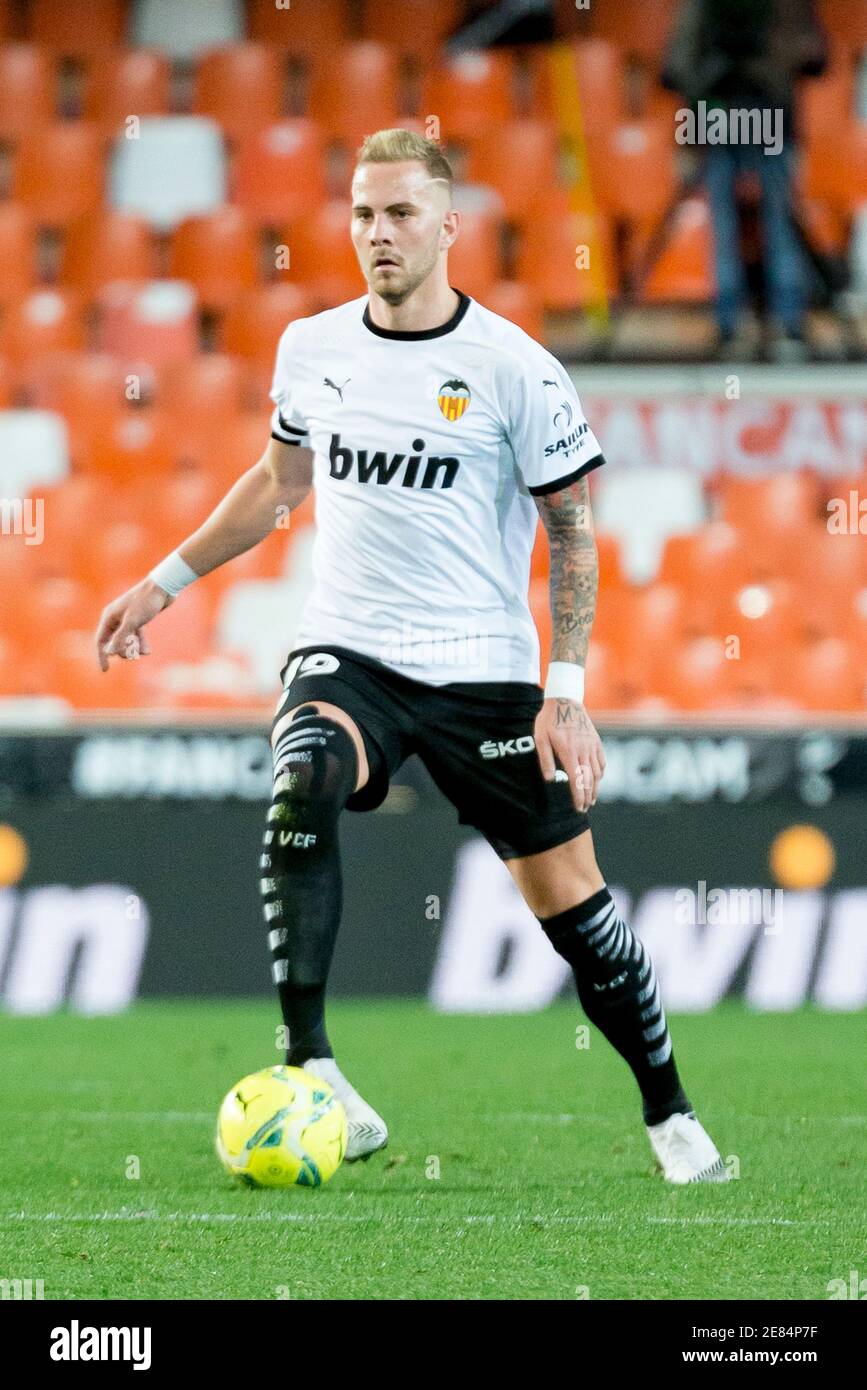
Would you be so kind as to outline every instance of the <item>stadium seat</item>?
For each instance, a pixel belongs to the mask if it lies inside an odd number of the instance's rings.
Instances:
[[[258,689],[263,695],[274,688],[275,674],[283,666],[312,583],[311,551],[313,538],[308,531],[295,538],[293,546],[294,568],[291,573],[272,580],[237,582],[227,592],[218,612],[217,633],[220,647],[230,654],[241,654],[247,657]],[[232,561],[224,568],[229,571],[238,562]]]
[[[222,312],[243,292],[259,282],[259,246],[255,227],[244,210],[236,206],[228,205],[210,214],[186,219],[175,229],[171,244],[169,274],[179,281],[188,281],[195,287],[199,300],[205,309]]]
[[[164,416],[150,407],[125,411],[114,421],[108,432],[92,435],[76,462],[83,471],[101,475],[117,483],[123,483],[137,476],[156,476],[170,473],[175,463],[175,453],[172,435]]]
[[[104,138],[99,126],[92,123],[67,121],[55,123],[30,131],[20,139],[14,165],[13,196],[25,205],[39,223],[52,228],[64,227],[79,218],[94,213],[102,204],[104,183]]]
[[[4,357],[0,356],[0,409],[6,409],[12,405],[15,391],[12,366]]]
[[[161,556],[154,541],[153,530],[147,521],[155,509],[154,505],[138,519],[117,519],[78,532],[79,544],[73,562],[75,578],[89,590],[100,591],[106,584],[117,585],[116,593],[125,592],[122,580],[129,575],[143,577]],[[152,495],[152,503],[159,503],[156,489]]]
[[[802,186],[806,196],[827,202],[834,208],[848,214],[852,213],[867,200],[867,122],[850,119],[843,128],[822,133],[807,141]]]
[[[853,4],[850,0],[820,0],[819,9],[820,18],[830,34],[838,41],[844,44],[853,53],[860,53],[867,49],[867,7],[858,3]]]
[[[2,481],[3,495],[8,498],[23,498],[35,488],[59,482],[69,474],[69,458],[66,426],[59,416],[50,412],[14,409],[0,412],[0,458],[2,462]],[[24,550],[36,548],[28,545]]]
[[[126,7],[125,0],[86,0],[85,13],[77,5],[70,5],[67,0],[29,0],[29,37],[49,52],[56,52],[64,57],[83,58],[99,55],[123,42]]]
[[[135,46],[157,48],[178,62],[189,62],[205,51],[218,46],[240,42],[244,36],[245,17],[242,0],[132,0],[132,41]]]
[[[359,296],[365,292],[366,286],[350,236],[351,204],[343,199],[329,201],[294,223],[284,231],[282,239],[289,248],[292,280],[308,289],[329,306]]]
[[[748,542],[730,525],[721,521],[712,521],[687,534],[669,536],[665,539],[657,579],[662,582],[678,585],[690,593],[693,602],[708,598],[711,592],[741,582],[758,582],[776,575],[776,558],[767,559],[764,549]]]
[[[401,113],[398,60],[396,52],[387,45],[363,41],[344,44],[335,51],[321,50],[313,66],[308,115],[317,121],[327,135],[348,144],[353,150],[369,134],[379,129],[398,126]]]
[[[463,212],[459,236],[449,251],[449,275],[451,281],[472,296],[483,300],[501,276],[501,221],[490,213],[471,213]]]
[[[627,123],[617,127],[607,144],[605,158],[598,161],[594,178],[594,188],[607,211],[614,217],[646,231],[653,228],[660,220],[672,201],[677,187],[672,127],[658,118]]]
[[[111,660],[109,672],[101,672],[96,658],[92,627],[84,629],[67,629],[56,634],[49,649],[42,654],[44,666],[44,692],[58,695],[76,709],[99,710],[141,710],[141,661]]]
[[[543,321],[541,300],[534,288],[518,280],[500,279],[489,286],[482,295],[476,296],[484,306],[508,319],[537,341],[543,342]],[[463,289],[463,285],[457,279],[454,283],[456,288]]]
[[[518,220],[525,218],[529,209],[545,203],[558,180],[558,158],[556,129],[549,121],[520,119],[490,128],[471,144],[467,177],[492,187],[501,195],[506,216]]]
[[[801,139],[811,140],[821,136],[833,135],[847,124],[855,113],[853,72],[849,55],[838,41],[831,46],[828,68],[820,79],[806,78],[798,86],[798,128]]]
[[[15,141],[21,138],[55,122],[56,94],[56,67],[46,52],[32,44],[10,43],[0,45],[0,141]]]
[[[137,140],[118,140],[111,165],[110,182],[111,201],[118,209],[143,216],[155,227],[163,231],[171,230],[186,217],[206,214],[220,208],[226,201],[227,181],[226,163],[220,129],[214,121],[198,116],[143,117]]]
[[[597,611],[593,629],[594,639],[597,635],[612,653],[631,658],[649,666],[656,660],[659,652],[683,640],[689,635],[688,616],[688,602],[683,592],[674,586],[657,583],[608,589],[600,582]]]
[[[127,380],[123,364],[108,354],[86,353],[72,353],[48,362],[44,371],[31,382],[31,402],[39,408],[58,411],[68,427],[73,458],[93,437],[109,432],[119,416],[128,406],[124,396]]]
[[[278,122],[239,141],[232,172],[232,199],[261,224],[280,224],[302,218],[326,200],[324,153],[320,130],[314,122],[303,118]]]
[[[864,658],[841,639],[829,638],[822,641],[803,646],[785,666],[786,692],[799,701],[807,710],[824,713],[847,712],[863,712],[867,706],[867,691]]]
[[[820,515],[820,486],[817,476],[806,468],[795,471],[777,472],[764,477],[747,478],[729,474],[723,475],[719,489],[720,517],[743,532],[764,537],[771,531],[800,532],[805,525],[815,522]]]
[[[165,54],[144,49],[118,49],[100,56],[99,61],[87,65],[83,96],[83,113],[86,118],[97,123],[106,131],[113,134],[124,130],[131,115],[140,118],[166,115],[170,106],[171,63]]]
[[[623,5],[622,0],[593,0],[593,33],[616,46],[626,56],[642,59],[657,68],[666,48],[681,0],[654,0],[652,5]]]
[[[158,381],[157,402],[169,417],[181,424],[210,426],[215,443],[219,441],[222,428],[233,423],[236,417],[245,408],[247,385],[247,369],[243,359],[222,353],[202,353],[185,362],[171,364]]]
[[[636,468],[608,473],[603,468],[596,487],[594,514],[597,526],[621,540],[624,569],[632,582],[642,583],[657,575],[666,539],[676,534],[693,531],[705,521],[705,509],[701,479],[694,471],[672,468]]]
[[[492,127],[502,125],[517,117],[513,93],[514,75],[512,56],[508,51],[465,52],[440,62],[429,69],[423,87],[422,105],[425,118],[434,116],[439,120],[441,137],[445,141],[470,141]],[[520,180],[520,171],[516,171],[516,177]]]
[[[31,214],[20,203],[0,202],[0,309],[14,300],[24,298],[33,287],[36,274],[36,254],[35,231]]]
[[[688,197],[679,207],[673,219],[670,235],[665,246],[645,281],[642,296],[645,303],[674,302],[707,302],[713,298],[715,291],[710,215],[706,202],[701,197]]]
[[[697,711],[711,708],[724,692],[727,678],[724,645],[717,637],[705,636],[690,640],[662,653],[652,672],[654,689],[670,707],[687,711]]]
[[[532,51],[531,63],[536,89],[535,114],[556,122],[564,107],[571,117],[577,110],[584,135],[588,141],[590,158],[594,161],[597,149],[603,153],[614,131],[627,120],[622,57],[616,46],[602,39],[593,38],[572,43],[569,48],[572,57],[569,86],[559,91],[550,48],[540,46]]]
[[[42,288],[8,304],[0,326],[0,350],[15,364],[51,354],[82,350],[86,344],[81,297],[75,290]]]
[[[434,57],[445,39],[461,20],[464,8],[459,0],[437,0],[436,5],[427,0],[364,0],[362,22],[364,38],[392,44],[402,53],[427,61]]]
[[[226,136],[236,139],[275,123],[281,115],[282,82],[281,59],[278,50],[263,44],[251,42],[216,49],[202,55],[197,68],[194,101],[194,109],[197,114],[209,116],[220,124]]]
[[[134,215],[108,209],[78,220],[67,228],[60,267],[61,284],[80,290],[86,298],[93,298],[103,286],[115,281],[148,281],[156,274],[156,256],[150,228],[145,220]]]
[[[278,7],[273,0],[248,0],[250,35],[253,40],[278,46],[294,55],[309,57],[313,54],[337,53],[344,44],[349,33],[348,0],[292,0],[291,5]]]
[[[134,363],[142,362],[157,366],[162,363],[191,357],[198,348],[198,329],[196,296],[192,286],[183,281],[155,280],[142,285],[130,285],[120,282],[107,286],[100,297],[102,316],[98,337],[98,348]]]
[[[779,647],[796,645],[804,636],[802,604],[798,590],[786,580],[778,579],[758,584],[737,585],[733,590],[714,592],[713,601],[712,632],[723,639],[739,638],[741,659],[751,659]]]
[[[537,210],[532,221],[522,227],[518,251],[517,278],[530,284],[540,295],[545,308],[556,310],[586,307],[604,302],[616,289],[615,270],[609,224],[604,217],[566,211],[546,212]],[[576,266],[580,247],[582,256],[589,253],[589,267]]]
[[[241,296],[224,317],[221,326],[221,344],[224,351],[237,354],[262,365],[270,377],[280,336],[291,321],[311,314],[316,311],[315,301],[308,288],[291,283],[280,283],[254,289]]]

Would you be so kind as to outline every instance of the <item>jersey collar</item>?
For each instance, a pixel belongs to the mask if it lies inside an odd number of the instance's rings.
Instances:
[[[370,332],[382,338],[402,340],[426,340],[440,337],[455,330],[463,319],[472,301],[465,293],[453,287],[459,296],[459,303],[452,317],[443,324],[428,330],[413,331],[389,330],[381,327],[373,322],[370,315],[369,300],[366,305],[363,316],[363,323]]]

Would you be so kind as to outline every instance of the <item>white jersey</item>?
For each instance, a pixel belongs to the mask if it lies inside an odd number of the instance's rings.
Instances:
[[[271,431],[278,441],[313,448],[316,532],[313,554],[314,583],[293,646],[339,645],[370,657],[430,685],[485,681],[539,682],[539,642],[528,604],[529,570],[538,517],[533,496],[556,490],[604,462],[567,373],[557,359],[515,325],[462,294],[454,317],[436,329],[414,332],[385,330],[372,323],[366,296],[288,326],[279,343],[271,396],[275,403]]]

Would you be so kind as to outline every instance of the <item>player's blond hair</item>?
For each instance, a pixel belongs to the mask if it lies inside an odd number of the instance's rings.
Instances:
[[[454,179],[451,165],[437,142],[423,137],[405,128],[391,128],[378,131],[366,138],[358,151],[356,166],[371,163],[417,160],[423,164],[431,178],[445,181],[451,195]]]

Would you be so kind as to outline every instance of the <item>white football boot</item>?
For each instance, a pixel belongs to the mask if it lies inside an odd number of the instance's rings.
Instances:
[[[729,1180],[730,1175],[716,1147],[705,1130],[694,1116],[682,1112],[674,1114],[660,1124],[646,1127],[652,1148],[659,1162],[666,1181],[680,1185],[698,1182],[721,1182]]]
[[[308,1059],[302,1066],[305,1071],[327,1082],[343,1104],[347,1119],[347,1146],[343,1161],[367,1160],[375,1152],[386,1147],[388,1139],[387,1127],[383,1120],[344,1077],[333,1058]]]

